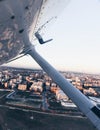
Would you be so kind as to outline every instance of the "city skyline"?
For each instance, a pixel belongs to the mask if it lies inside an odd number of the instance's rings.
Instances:
[[[100,20],[100,16],[99,18],[100,12],[100,1],[96,0],[97,1],[91,0],[86,0],[82,1],[76,0],[71,0],[64,10],[55,23],[52,23],[52,26],[48,24],[47,28],[46,26],[46,31],[44,31],[44,36],[43,34],[44,39],[54,38],[53,39],[52,43],[47,43],[41,46],[41,45],[35,40],[33,44],[35,45],[37,51],[50,63],[57,69],[60,70],[66,70],[83,72],[100,73],[100,64],[99,60],[100,50],[99,52],[100,44],[99,46],[100,38],[99,36],[100,32],[100,24],[99,26]],[[33,68],[31,67],[39,68],[39,67],[32,58],[26,56],[22,58],[12,62],[7,65],[15,66]]]

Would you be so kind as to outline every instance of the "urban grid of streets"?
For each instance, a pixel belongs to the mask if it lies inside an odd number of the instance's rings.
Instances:
[[[36,70],[17,68],[5,67],[1,67],[0,70],[0,114],[1,112],[0,119],[0,129],[2,130],[6,130],[11,129],[9,130],[19,129],[28,130],[32,125],[32,130],[34,126],[37,129],[53,129],[54,126],[50,125],[51,124],[46,124],[46,120],[47,120],[53,123],[54,122],[58,125],[54,128],[58,130],[62,129],[62,125],[58,124],[59,120],[63,123],[63,129],[65,129],[73,124],[70,123],[73,121],[74,129],[81,128],[88,130],[89,129],[93,130],[95,129],[92,125],[77,108],[67,96],[62,92],[57,84],[42,70]],[[100,75],[87,74],[83,73],[73,72],[60,72],[64,77],[83,93],[86,95],[88,95],[99,98],[100,94],[99,92],[100,82]],[[69,104],[67,104],[67,108],[65,103],[66,102],[65,98],[67,99]],[[71,122],[68,124],[66,124],[66,121]],[[39,122],[43,122],[42,128],[41,127],[41,123]],[[14,124],[11,123],[14,122]],[[18,125],[13,125],[16,124]]]

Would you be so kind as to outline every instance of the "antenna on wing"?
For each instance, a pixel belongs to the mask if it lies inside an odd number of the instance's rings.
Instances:
[[[40,44],[42,44],[52,41],[54,39],[51,39],[44,41],[42,37],[39,32],[45,27],[45,25],[49,23],[52,19],[56,18],[58,17],[53,17],[47,21],[42,25],[41,25],[35,33],[35,37],[36,37]]]
[[[42,44],[52,41],[54,39],[51,39],[44,41],[42,37],[39,33],[38,31],[37,33],[36,31],[35,36],[38,40],[40,44]]]

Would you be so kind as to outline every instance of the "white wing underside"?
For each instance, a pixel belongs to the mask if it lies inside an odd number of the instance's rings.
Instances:
[[[42,25],[51,19],[57,16],[61,11],[68,2],[70,0],[63,0],[63,3],[62,0],[16,0],[16,2],[13,0],[3,0],[1,1],[0,2],[0,64],[2,64],[11,59],[15,57],[20,54],[23,50],[25,48],[31,44],[32,41],[34,45],[34,34],[38,29],[42,27]],[[43,31],[43,28],[42,29]]]

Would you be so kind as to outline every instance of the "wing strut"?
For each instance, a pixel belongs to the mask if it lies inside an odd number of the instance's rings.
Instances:
[[[77,106],[90,120],[97,129],[100,130],[100,109],[96,106],[83,94],[77,89],[69,82],[54,68],[44,59],[37,53],[34,47],[35,46],[30,46],[30,51],[29,49],[28,54],[32,56],[34,59],[43,69],[55,82],[56,83],[57,83],[64,92]]]

